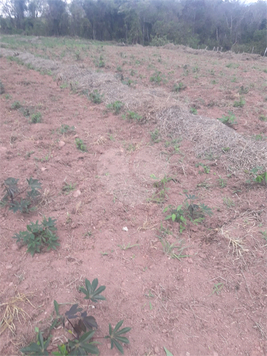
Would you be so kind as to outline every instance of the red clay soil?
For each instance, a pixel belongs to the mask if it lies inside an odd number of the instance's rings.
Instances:
[[[1,161],[0,184],[10,177],[18,179],[21,191],[26,187],[26,179],[32,177],[42,182],[42,198],[37,210],[28,214],[14,213],[3,206],[0,211],[1,289],[0,296],[1,320],[7,303],[18,294],[26,296],[30,300],[16,305],[28,313],[13,320],[16,328],[13,332],[7,329],[0,335],[0,355],[18,355],[20,350],[35,339],[34,327],[46,332],[52,320],[53,302],[74,304],[78,303],[96,318],[99,327],[95,334],[101,355],[114,356],[120,354],[103,338],[108,332],[108,323],[114,325],[121,320],[132,329],[128,334],[130,344],[123,347],[126,356],[164,356],[164,346],[175,356],[262,356],[267,354],[267,240],[263,238],[267,230],[267,203],[266,187],[254,184],[248,185],[233,176],[229,178],[219,164],[198,159],[192,153],[190,142],[182,141],[177,151],[163,139],[157,143],[152,142],[150,132],[156,130],[152,123],[140,124],[128,121],[105,111],[104,105],[95,105],[82,96],[72,94],[69,89],[62,89],[49,77],[1,58],[0,69],[5,92],[0,96],[1,116],[0,151]],[[55,218],[60,245],[55,251],[45,252],[32,256],[12,238],[17,233],[26,229],[26,225],[37,220],[41,221],[43,216]],[[213,215],[197,226],[190,222],[180,235],[177,223],[166,221],[163,209],[170,204],[177,206],[183,204],[187,193],[196,195],[200,202],[213,209]],[[84,285],[85,278],[91,280],[98,278],[100,285],[106,285],[105,300],[95,304],[84,300],[84,295],[79,292],[79,286]],[[185,247],[179,259],[163,250],[163,236],[170,244],[179,245],[182,239]],[[56,351],[58,345],[71,335],[60,329],[55,332],[48,352]],[[165,202],[157,205],[160,189],[154,185],[165,177],[173,178],[166,183]],[[32,124],[23,113],[25,109],[42,114],[42,123]],[[58,131],[62,124],[76,127],[74,133],[62,134]],[[87,152],[79,151],[74,143],[78,136],[87,146]],[[17,100],[23,105],[18,111],[10,108]],[[66,183],[75,188],[69,192],[63,191]],[[206,174],[201,166],[196,166],[201,162],[209,168]],[[220,176],[228,183],[223,186]]]

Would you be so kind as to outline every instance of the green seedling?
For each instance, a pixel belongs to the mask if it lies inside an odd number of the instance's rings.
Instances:
[[[218,182],[220,187],[223,188],[227,186],[227,181],[220,177],[219,176]]]
[[[238,124],[237,123],[235,115],[231,112],[230,111],[228,116],[223,116],[222,118],[218,118],[219,121],[228,126],[231,127],[234,125]]]
[[[160,242],[161,242],[163,248],[163,252],[171,258],[178,259],[179,261],[183,258],[186,258],[190,256],[184,254],[183,251],[188,247],[184,246],[184,241],[179,239],[178,244],[175,244],[171,243],[165,238],[160,238]]]
[[[100,300],[105,300],[105,297],[100,294],[101,293],[107,288],[105,286],[101,286],[98,288],[97,289],[98,284],[98,280],[97,278],[93,280],[92,285],[88,279],[85,279],[85,289],[82,285],[79,289],[79,291],[85,294],[85,298],[83,299],[89,299],[93,302],[97,302]]]
[[[178,206],[177,208],[171,205],[165,208],[162,212],[169,212],[165,220],[171,220],[179,223],[179,230],[181,234],[186,227],[188,221],[192,222],[192,223],[196,224],[200,223],[205,220],[205,215],[212,216],[212,211],[209,207],[204,204],[195,204],[194,202],[197,198],[193,195],[186,194],[186,198],[183,204]]]
[[[229,208],[233,207],[234,205],[235,207],[235,204],[232,199],[228,197],[224,197],[223,200],[224,204]]]
[[[258,166],[251,169],[250,173],[252,174],[254,182],[265,185],[267,185],[267,171],[264,170],[264,167],[260,166]]]
[[[107,107],[109,110],[113,111],[115,115],[118,115],[124,106],[124,105],[125,104],[120,101],[115,101],[115,102],[108,104]]]
[[[64,124],[63,123],[59,129],[59,132],[62,134],[66,134],[75,133],[75,127],[73,126],[71,126]]]
[[[261,115],[259,117],[260,122],[261,121],[266,122],[267,120],[267,116]]]
[[[2,81],[0,81],[0,95],[4,93],[5,92],[4,83],[3,85]]]
[[[262,237],[265,241],[267,245],[267,231],[260,231],[261,235],[262,233]]]
[[[201,163],[197,163],[196,166],[197,167],[201,166],[202,168],[203,166],[203,171],[199,171],[200,174],[205,173],[205,174],[209,174],[210,172],[210,168],[207,166]]]
[[[166,354],[166,356],[173,356],[173,354],[164,347],[164,350]]]
[[[220,294],[224,286],[224,284],[222,283],[218,283],[214,285],[212,294],[216,294],[215,293],[218,295]]]
[[[190,113],[194,115],[197,115],[197,109],[193,107],[190,108]]]
[[[137,113],[132,111],[128,111],[126,115],[122,115],[122,117],[125,119],[126,118],[130,120],[137,120],[135,121],[141,122],[143,118],[142,116]]]
[[[35,206],[39,199],[41,195],[40,192],[41,187],[41,183],[37,180],[32,178],[28,179],[27,180],[28,187],[25,198],[17,199],[19,195],[23,193],[26,190],[21,191],[19,190],[18,183],[19,179],[16,179],[11,177],[4,180],[4,186],[6,193],[1,201],[1,205],[4,206],[8,205],[10,210],[14,212],[20,211],[22,213],[28,213],[31,211],[35,210]]]
[[[27,252],[29,252],[33,257],[35,253],[40,253],[44,247],[47,247],[47,252],[51,249],[56,249],[59,244],[57,241],[58,237],[54,233],[57,229],[55,225],[56,219],[51,219],[50,216],[47,220],[45,217],[39,225],[38,219],[35,224],[31,222],[30,225],[27,225],[27,231],[21,231],[13,236],[18,242],[22,242],[22,244],[28,246]]]
[[[131,245],[130,242],[128,245],[122,244],[124,245],[117,245],[123,250],[127,250],[137,246],[139,246],[139,244],[135,244]]]
[[[174,84],[173,91],[175,92],[179,92],[186,89],[186,85],[184,83],[180,82],[178,84]]]
[[[83,141],[82,139],[78,138],[76,138],[75,141],[77,149],[82,150],[80,151],[86,152],[87,150],[86,146]]]
[[[76,184],[69,183],[69,184],[66,182],[64,182],[64,184],[62,188],[62,192],[66,194],[68,194],[73,190],[75,189],[76,185]]]
[[[122,355],[124,352],[121,343],[128,344],[129,344],[129,339],[121,335],[126,333],[130,331],[132,329],[128,327],[127,327],[120,329],[123,323],[123,320],[119,321],[113,330],[111,324],[109,324],[109,335],[107,336],[105,336],[105,338],[110,339],[111,345],[111,350],[115,346]]]
[[[103,100],[104,94],[101,95],[98,91],[99,90],[94,90],[89,96],[89,97],[92,102],[96,104],[100,104]]]
[[[160,71],[156,71],[150,78],[150,81],[156,83],[156,84],[160,84],[161,83],[163,79],[162,74]]]
[[[151,141],[154,143],[156,143],[160,142],[160,133],[158,129],[153,130],[155,131],[150,132]]]
[[[38,112],[31,115],[31,123],[40,123],[41,121],[42,116],[40,112]]]
[[[12,110],[16,110],[22,107],[22,104],[18,101],[14,101],[16,102],[12,103],[11,108]]]
[[[243,107],[245,104],[245,100],[241,97],[239,101],[235,101],[233,105],[235,107]]]

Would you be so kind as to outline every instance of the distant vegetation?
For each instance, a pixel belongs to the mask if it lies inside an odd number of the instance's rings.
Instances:
[[[235,0],[130,0],[73,0],[69,2],[61,0],[1,0],[0,32],[7,34],[18,34],[45,36],[77,36],[94,40],[107,41],[117,41],[131,44],[154,45],[159,46],[169,42],[186,45],[195,48],[219,48],[225,50],[244,51],[264,54],[266,46],[266,33],[267,29],[266,8],[266,1],[260,0],[256,3],[245,4]]]

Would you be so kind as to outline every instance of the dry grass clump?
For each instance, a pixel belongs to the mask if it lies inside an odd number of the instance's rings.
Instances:
[[[3,334],[6,329],[10,330],[12,334],[14,334],[16,329],[14,322],[15,320],[19,320],[21,322],[21,318],[26,321],[26,317],[30,316],[24,311],[20,305],[23,304],[28,303],[32,305],[33,306],[27,296],[23,294],[18,294],[14,297],[10,298],[7,302],[0,304],[1,319],[0,322],[0,335]]]
[[[254,141],[237,133],[232,129],[223,124],[217,120],[189,114],[178,106],[173,106],[158,112],[156,117],[161,130],[166,134],[170,135],[174,138],[181,137],[185,138],[193,142],[196,155],[200,157],[207,157],[220,158],[225,165],[233,171],[246,169],[249,170],[256,166],[264,166],[267,170],[267,147],[266,142]]]

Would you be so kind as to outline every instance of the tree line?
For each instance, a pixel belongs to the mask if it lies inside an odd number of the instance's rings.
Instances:
[[[246,5],[238,0],[73,0],[69,2],[62,0],[0,0],[1,9],[0,22],[0,33],[11,34],[19,33],[27,35],[48,36],[76,36],[94,40],[107,41],[117,41],[129,44],[156,45],[162,45],[169,42],[186,45],[195,48],[216,47],[225,50],[239,50],[250,51],[263,54],[267,44],[267,29],[266,2],[262,0]]]

